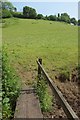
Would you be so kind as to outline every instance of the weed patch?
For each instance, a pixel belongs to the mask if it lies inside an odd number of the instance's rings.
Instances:
[[[8,119],[12,118],[14,113],[16,102],[16,100],[19,94],[20,88],[20,83],[18,82],[20,82],[18,77],[15,73],[14,68],[13,70],[9,64],[9,62],[7,54],[5,51],[6,50],[3,50],[2,63],[3,72],[2,75],[2,92],[3,90],[2,94],[2,98],[3,100],[2,105],[3,111],[2,116],[4,120],[7,119]]]
[[[49,94],[46,81],[43,79],[39,80],[38,79],[37,88],[37,93],[39,97],[41,108],[42,111],[45,112],[50,111],[52,107],[52,96],[50,95]]]

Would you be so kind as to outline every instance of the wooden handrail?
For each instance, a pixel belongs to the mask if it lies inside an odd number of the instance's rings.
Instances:
[[[46,72],[44,68],[42,66],[42,61],[40,58],[38,61],[37,59],[38,69],[38,75],[41,76],[40,73],[41,75],[41,71],[43,73],[47,80],[50,86],[56,97],[60,103],[64,111],[67,116],[68,119],[73,120],[79,120],[78,116],[77,116],[69,104],[63,96],[61,92],[57,87],[53,81]],[[41,60],[41,65],[40,63]]]

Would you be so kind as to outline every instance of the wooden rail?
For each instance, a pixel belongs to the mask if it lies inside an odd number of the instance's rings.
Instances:
[[[49,85],[54,93],[56,97],[60,103],[64,111],[67,116],[68,119],[73,120],[79,120],[78,116],[77,116],[71,107],[63,96],[61,92],[57,87],[53,81],[46,72],[42,66],[42,59],[38,59],[37,61],[38,67],[38,75],[40,79],[41,73],[43,73],[43,74],[46,78],[47,82],[48,80]]]

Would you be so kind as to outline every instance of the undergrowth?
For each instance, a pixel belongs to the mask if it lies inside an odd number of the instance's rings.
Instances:
[[[44,79],[40,79],[40,81],[38,78],[37,87],[37,93],[39,97],[41,109],[43,112],[47,112],[51,111],[52,105],[52,97],[49,93],[47,84],[45,80]]]
[[[14,69],[10,66],[8,57],[6,52],[4,51],[6,50],[3,50],[2,59],[2,71],[3,69],[2,76],[2,92],[3,90],[2,95],[2,100],[3,98],[2,107],[3,111],[2,116],[4,120],[7,119],[11,119],[13,116],[15,108],[16,102],[16,100],[19,94],[20,88],[19,78],[15,73]]]

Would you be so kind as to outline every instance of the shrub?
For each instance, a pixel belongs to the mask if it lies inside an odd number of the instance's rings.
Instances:
[[[23,14],[20,12],[12,12],[13,17],[22,18],[23,18]]]
[[[11,118],[15,108],[16,100],[19,94],[20,88],[19,79],[17,75],[15,73],[14,69],[12,69],[12,68],[9,64],[8,56],[6,52],[3,50],[2,63],[3,72],[2,73],[2,89],[3,93],[2,94],[3,102],[2,106],[3,110],[3,119],[10,119]]]
[[[52,106],[52,97],[53,96],[49,95],[46,82],[42,79],[43,80],[39,80],[37,84],[37,93],[39,97],[41,108],[42,111],[47,112],[45,111],[50,111]]]
[[[12,15],[10,11],[6,9],[3,9],[2,12],[2,18],[8,18],[12,17]]]
[[[43,19],[43,15],[42,14],[38,14],[36,18],[39,19]]]

